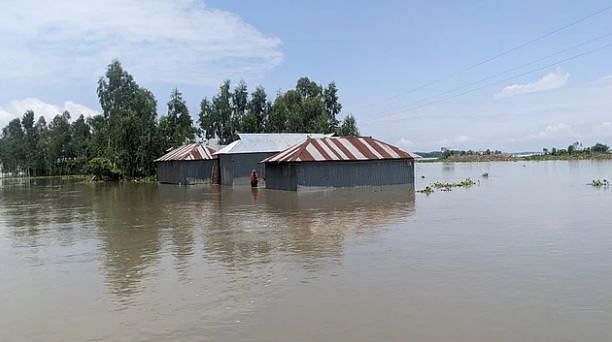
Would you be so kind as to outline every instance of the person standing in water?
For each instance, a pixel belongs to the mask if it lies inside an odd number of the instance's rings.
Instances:
[[[258,185],[258,178],[257,173],[255,169],[253,169],[251,173],[250,179],[251,185],[251,187],[256,188]]]

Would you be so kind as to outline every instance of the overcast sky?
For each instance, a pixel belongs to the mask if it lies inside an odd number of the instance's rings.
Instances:
[[[438,150],[441,146],[466,149],[494,148],[509,151],[532,151],[551,146],[566,146],[577,139],[585,144],[612,143],[612,9],[593,14],[611,5],[605,1],[437,1],[417,2],[395,1],[282,1],[117,0],[95,1],[65,0],[23,0],[4,3],[0,12],[0,120],[2,126],[29,108],[48,117],[67,109],[73,114],[95,115],[99,110],[95,84],[113,58],[118,58],[141,85],[153,91],[158,101],[158,113],[163,114],[170,91],[176,86],[183,92],[195,119],[201,97],[214,95],[221,80],[245,80],[251,90],[261,83],[270,96],[294,86],[298,77],[307,76],[320,83],[337,82],[345,113],[355,114],[363,135],[371,135],[414,151]]]

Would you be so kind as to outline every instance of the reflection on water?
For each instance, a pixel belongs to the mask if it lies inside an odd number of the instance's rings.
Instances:
[[[14,186],[4,189],[2,200],[3,224],[8,230],[12,247],[33,248],[25,251],[36,254],[41,246],[74,244],[76,240],[95,239],[106,284],[113,293],[121,297],[128,297],[142,290],[142,279],[158,267],[166,253],[173,258],[174,267],[186,278],[190,260],[201,242],[202,256],[209,262],[219,262],[227,268],[238,268],[259,263],[270,263],[270,254],[291,254],[303,258],[305,265],[313,266],[317,258],[341,256],[343,239],[346,234],[362,234],[409,215],[414,211],[414,189],[410,187],[344,190],[313,193],[302,193],[214,187],[180,187],[168,185],[134,184],[53,184],[34,186]],[[41,258],[35,258],[41,266],[47,262]]]
[[[186,187],[150,184],[83,184],[38,181],[34,184],[3,183],[0,187],[0,315],[0,340],[60,341],[71,340],[265,340],[458,340],[462,341],[513,340],[608,340],[612,305],[612,249],[612,218],[606,213],[612,205],[612,193],[584,185],[594,178],[612,178],[612,162],[542,163],[417,164],[417,189],[438,180],[456,181],[489,173],[476,187],[429,195],[416,194],[412,186],[300,193],[205,186]]]

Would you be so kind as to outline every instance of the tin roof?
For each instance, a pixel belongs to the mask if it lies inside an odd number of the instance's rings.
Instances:
[[[394,146],[370,137],[326,137],[324,138],[308,138],[305,142],[293,146],[275,155],[263,160],[262,162],[292,162],[315,161],[331,161],[338,160],[342,161],[359,160],[375,160],[398,159],[413,159],[417,156],[402,150]]]
[[[216,154],[256,153],[261,152],[280,152],[291,146],[302,143],[309,137],[318,138],[327,137],[332,135],[308,133],[241,133],[239,136],[240,140],[235,141],[216,152]]]
[[[182,146],[172,150],[161,157],[155,160],[155,162],[163,161],[180,160],[208,160],[217,158],[213,155],[215,152],[215,150],[201,143],[195,143]]]

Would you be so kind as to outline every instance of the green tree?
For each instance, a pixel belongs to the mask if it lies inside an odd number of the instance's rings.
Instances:
[[[34,112],[32,110],[28,110],[23,116],[21,121],[24,133],[23,147],[24,151],[24,165],[25,171],[27,175],[35,175],[36,173],[35,169],[36,165],[36,150],[38,146],[37,137],[35,130]]]
[[[447,159],[452,156],[452,151],[449,149],[445,147],[442,147],[441,149],[441,153],[440,158],[443,159]]]
[[[163,150],[156,139],[158,135],[157,124],[156,120],[157,114],[157,103],[154,96],[149,90],[142,88],[138,94],[135,112],[134,124],[135,124],[138,138],[135,149],[133,149],[134,145],[127,145],[131,150],[135,150],[136,156],[130,160],[132,167],[123,169],[128,172],[128,177],[147,176],[155,174],[155,169],[153,161],[162,154]]]
[[[289,119],[290,115],[296,115],[290,112],[295,109],[295,105],[291,109],[291,104],[287,97],[289,97],[286,92],[285,94],[279,92],[270,109],[266,126],[266,131],[270,133],[280,133],[287,132],[288,130]]]
[[[342,109],[342,105],[339,101],[338,92],[335,82],[331,82],[328,86],[323,93],[325,108],[327,114],[329,118],[329,131],[335,132],[338,130],[339,124],[337,117],[340,113]]]
[[[255,133],[259,133],[264,132],[271,104],[267,101],[267,97],[264,87],[258,86],[252,94],[247,106],[248,112],[245,122],[244,132]]]
[[[348,114],[344,119],[342,122],[340,129],[339,135],[344,136],[359,136],[359,130],[358,130],[355,118],[350,114]]]
[[[163,150],[170,148],[174,148],[194,141],[195,131],[192,119],[189,113],[186,103],[178,89],[174,89],[171,94],[169,102],[167,104],[167,115],[161,117],[159,121],[160,141]]]
[[[153,171],[153,159],[162,152],[160,145],[156,140],[157,134],[156,115],[156,101],[152,93],[146,89],[139,87],[130,74],[123,69],[119,61],[113,61],[108,67],[104,76],[98,82],[98,95],[103,112],[104,124],[104,134],[107,144],[102,155],[110,160],[120,168],[129,177],[134,177],[150,175]]]
[[[46,120],[44,116],[40,116],[37,121],[35,126],[36,144],[36,152],[35,156],[36,164],[35,162],[36,175],[49,175],[52,171],[50,167],[48,152],[48,129]]]
[[[71,143],[71,127],[69,122],[70,118],[70,114],[68,111],[64,111],[61,115],[59,114],[54,117],[49,125],[48,138],[49,136],[48,147],[48,153],[51,171],[55,174],[64,174],[70,171],[68,168],[69,164],[69,160],[75,156],[72,144]]]
[[[567,151],[570,154],[572,154],[579,150],[581,145],[580,142],[574,142],[574,143],[568,146]]]
[[[319,95],[316,96],[305,98],[302,103],[300,116],[302,121],[302,132],[314,132],[329,133],[331,132],[330,123],[330,119],[325,109],[324,103]]]
[[[91,128],[82,113],[71,125],[70,131],[71,133],[71,141],[72,151],[74,155],[71,165],[71,171],[79,173],[83,171],[86,163],[89,159],[91,155],[90,149],[91,147]]]
[[[89,157],[90,152],[91,134],[91,128],[85,118],[82,114],[71,124],[71,135],[74,152],[76,156]]]
[[[247,111],[248,99],[248,92],[247,87],[244,81],[240,81],[238,85],[235,87],[233,92],[231,96],[232,114],[231,122],[232,128],[232,139],[236,139],[235,132],[242,132],[242,127],[244,123]]]
[[[99,180],[110,180],[117,179],[119,175],[115,171],[112,163],[109,159],[102,157],[95,157],[88,161],[85,167],[84,171],[89,174],[93,175]]]
[[[90,143],[90,148],[92,156],[101,156],[105,155],[107,150],[108,132],[108,122],[103,115],[97,115],[87,119],[89,127],[90,126],[92,135]]]
[[[199,122],[200,128],[200,135],[208,139],[214,138],[219,130],[218,126],[219,118],[216,117],[216,112],[213,111],[212,103],[206,98],[203,98],[200,104]]]
[[[294,109],[290,113],[288,123],[290,132],[319,132],[326,133],[333,132],[330,113],[327,110],[326,102],[323,95],[323,88],[315,82],[306,77],[298,79],[296,86],[295,93],[288,91],[286,94],[291,105]],[[301,98],[298,99],[295,94],[301,95]],[[335,84],[330,91],[333,93]],[[330,101],[330,106],[334,105]]]
[[[345,119],[343,131],[337,118],[342,109],[335,83],[331,82],[325,89],[307,77],[302,77],[296,83],[295,89],[291,89],[285,92],[278,92],[276,97],[272,103],[268,101],[265,91],[262,87],[258,87],[248,98],[246,83],[241,82],[230,94],[230,82],[226,81],[222,84],[217,95],[210,100],[203,98],[199,118],[200,134],[204,134],[208,140],[216,136],[222,144],[231,142],[236,139],[235,132],[268,132],[273,133],[294,132],[319,133],[358,134],[357,124],[354,117],[350,116]]]
[[[219,92],[212,100],[212,111],[213,113],[211,117],[216,119],[216,123],[213,125],[216,130],[215,134],[219,140],[220,144],[227,144],[233,141],[234,134],[231,123],[232,117],[232,110],[230,88],[230,81],[226,80],[219,88]]]
[[[592,152],[599,153],[607,153],[609,150],[610,149],[608,145],[603,144],[599,143],[597,143],[590,148],[590,149]]]
[[[301,95],[306,98],[311,97],[321,96],[322,92],[322,87],[317,84],[316,82],[312,81],[307,77],[302,77],[297,81],[295,90]]]
[[[24,134],[20,118],[15,118],[9,122],[7,126],[2,129],[2,137],[0,141],[0,158],[2,161],[4,172],[19,173],[25,165]]]
[[[217,138],[220,144],[227,144],[233,141],[235,132],[234,128],[234,124],[239,124],[235,122],[234,112],[241,109],[234,106],[233,102],[234,94],[230,92],[230,81],[226,80],[220,87],[217,95],[213,97],[210,102],[206,97],[201,101],[199,117],[200,133],[208,139]]]

